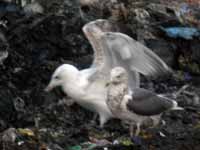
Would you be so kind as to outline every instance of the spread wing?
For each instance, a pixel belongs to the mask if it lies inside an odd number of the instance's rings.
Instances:
[[[95,67],[101,65],[103,63],[104,49],[103,51],[102,46],[100,41],[101,35],[105,32],[115,32],[119,31],[119,28],[113,23],[107,20],[103,19],[97,19],[97,20],[90,22],[85,25],[84,25],[82,29],[86,37],[89,41],[94,51],[94,59],[92,65],[92,67]]]
[[[174,105],[174,100],[169,99],[164,97],[159,96],[156,94],[152,92],[145,89],[140,88],[136,88],[135,90],[134,88],[134,92],[132,96],[132,99],[128,100],[127,104],[126,105],[128,110],[140,115],[145,115],[149,116],[153,115],[157,115],[173,107]]]
[[[104,80],[108,80],[109,78],[110,71],[113,67],[120,66],[125,68],[128,73],[129,81],[129,85],[130,89],[134,89],[135,87],[139,87],[140,80],[139,79],[139,73],[142,73],[143,75],[150,76],[162,75],[170,72],[169,68],[156,54],[146,47],[125,34],[119,32],[119,28],[114,24],[106,20],[102,19],[98,19],[98,20],[91,22],[87,24],[83,27],[83,31],[91,44],[94,51],[94,59],[93,63],[91,67],[95,70],[88,77],[91,82],[100,78]]]
[[[101,39],[101,45],[105,55],[104,56],[104,63],[102,67],[101,68],[101,72],[105,73],[110,71],[113,67],[119,66],[123,67],[127,70],[128,74],[129,82],[129,86],[132,90],[136,87],[138,87],[139,86],[134,86],[139,78],[137,74],[138,74],[138,72],[146,76],[150,76],[154,77],[171,73],[171,69],[167,66],[165,62],[151,50],[145,46],[136,41],[127,35],[123,34],[124,33],[112,32],[106,32],[102,34]]]

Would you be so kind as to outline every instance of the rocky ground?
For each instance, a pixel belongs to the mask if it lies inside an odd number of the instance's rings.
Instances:
[[[70,63],[81,69],[87,67],[91,64],[93,56],[93,52],[91,47],[83,34],[81,29],[88,19],[81,18],[77,4],[66,0],[65,9],[61,13],[29,14],[23,12],[21,8],[16,5],[0,2],[0,42],[1,46],[0,57],[8,51],[8,56],[4,59],[0,59],[0,113],[0,149],[5,150],[45,150],[49,149],[56,150],[79,150],[88,149],[99,150],[107,148],[111,150],[145,149],[154,150],[200,150],[200,103],[199,99],[200,93],[200,72],[199,61],[200,57],[199,53],[200,47],[199,36],[189,40],[182,38],[172,38],[168,37],[157,27],[161,25],[167,26],[183,24],[177,20],[165,22],[148,27],[136,19],[131,19],[130,15],[124,22],[115,20],[123,28],[129,29],[131,36],[142,42],[157,53],[161,57],[173,68],[175,73],[172,77],[155,81],[143,81],[141,86],[155,91],[158,93],[176,94],[185,84],[189,86],[181,91],[177,98],[178,103],[186,109],[182,111],[167,112],[162,116],[166,123],[162,124],[155,128],[148,128],[141,133],[142,142],[142,146],[132,142],[129,137],[127,128],[122,127],[120,121],[116,120],[109,121],[106,125],[105,129],[99,129],[97,124],[91,124],[93,114],[75,104],[68,107],[63,99],[66,95],[59,89],[55,89],[52,93],[45,93],[43,89],[47,85],[51,75],[57,66],[64,63]],[[158,23],[164,19],[166,15],[151,9],[146,9],[151,13],[150,22],[154,22]],[[113,19],[113,16],[105,16],[105,18]],[[199,24],[191,24],[196,28]]]

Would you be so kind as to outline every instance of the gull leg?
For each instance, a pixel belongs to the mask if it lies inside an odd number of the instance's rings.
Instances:
[[[162,116],[159,115],[157,116],[155,116],[151,118],[153,121],[153,127],[157,126],[158,125],[160,121],[160,117]]]
[[[132,138],[135,134],[135,136],[138,136],[140,132],[140,123],[137,123],[136,126],[136,128],[137,126],[136,131],[134,135],[134,128],[133,124],[131,124],[129,129],[130,135]]]
[[[136,131],[135,136],[138,136],[140,132],[140,123],[138,123],[136,124],[137,128]]]
[[[134,126],[135,125],[131,124],[129,129],[130,137],[133,137],[134,135],[133,130],[134,132]]]
[[[93,116],[93,119],[91,120],[95,121],[97,119],[98,115],[96,112]]]
[[[103,128],[105,123],[107,122],[108,118],[103,115],[99,115],[100,117],[100,128]]]
[[[130,126],[130,134],[132,142],[136,143],[134,144],[142,145],[142,141],[140,137],[138,136],[140,132],[140,123],[137,123],[136,125],[137,127],[135,135],[134,136],[133,129],[133,125]]]
[[[98,114],[96,112],[93,116],[93,118],[90,123],[92,124],[90,125],[95,125],[96,124],[96,120],[98,116]]]

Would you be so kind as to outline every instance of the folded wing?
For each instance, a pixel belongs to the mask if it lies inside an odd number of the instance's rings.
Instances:
[[[173,100],[163,97],[159,96],[156,94],[150,91],[141,88],[138,88],[134,89],[134,92],[132,96],[132,99],[128,100],[127,105],[126,105],[128,110],[137,114],[142,115],[148,116],[157,115],[161,113],[174,107],[176,102]]]

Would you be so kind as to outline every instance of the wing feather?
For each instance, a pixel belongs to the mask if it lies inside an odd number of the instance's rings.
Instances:
[[[119,27],[118,29],[117,26],[111,22],[105,19],[98,19],[94,21],[92,21],[84,25],[82,29],[86,37],[89,41],[93,49],[94,53],[94,59],[92,65],[92,67],[99,67],[102,63],[104,61],[103,54],[104,56],[103,51],[101,47],[100,40],[101,39],[99,39],[102,33],[107,32],[115,32],[119,31]]]
[[[145,115],[149,116],[153,115],[157,115],[167,110],[171,109],[174,105],[174,100],[172,100],[168,98],[159,96],[156,94],[152,92],[145,89],[140,88],[136,88],[135,87],[134,92],[132,96],[132,99],[129,100],[126,105],[128,110],[140,115]]]
[[[105,72],[110,70],[113,68],[108,68],[105,66],[110,66],[114,67],[119,66],[123,67],[127,70],[129,79],[129,86],[131,85],[135,85],[138,81],[137,73],[136,72],[140,73],[146,76],[150,76],[154,77],[171,73],[171,69],[167,66],[165,62],[150,49],[136,41],[127,35],[123,34],[124,33],[112,32],[106,32],[102,34],[101,38],[102,44],[101,44],[105,53],[106,54],[106,51],[109,51],[110,55],[104,55],[105,60],[114,60],[112,61],[104,61],[109,63],[104,63],[104,67],[102,67],[104,73]],[[138,86],[138,83],[135,87],[131,87],[129,88],[133,89]]]
[[[104,78],[105,80],[109,80],[110,71],[113,67],[120,66],[125,68],[128,73],[129,81],[129,86],[131,90],[139,86],[140,81],[139,74],[140,73],[146,76],[153,76],[162,75],[170,72],[170,69],[155,53],[145,46],[136,41],[127,35],[123,34],[124,33],[119,33],[119,29],[115,25],[108,21],[103,19],[98,19],[98,20],[91,22],[87,24],[83,27],[83,31],[91,44],[93,48],[94,52],[94,60],[91,68],[95,68],[93,73],[89,74],[88,79],[92,82],[100,78]]]

